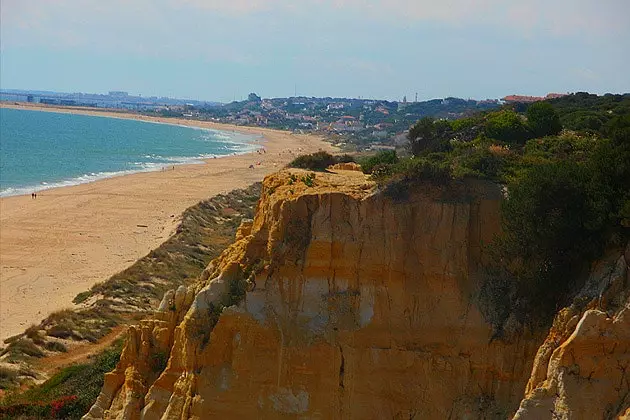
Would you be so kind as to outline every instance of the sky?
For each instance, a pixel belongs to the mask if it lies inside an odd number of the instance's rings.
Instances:
[[[542,95],[551,92],[587,91],[600,94],[630,92],[630,0],[613,0],[275,0],[0,0],[0,88],[102,93],[119,89],[134,94],[227,102],[244,98],[252,91],[263,97],[311,96],[352,97],[400,100],[405,96],[422,100],[452,96],[477,99],[498,98],[511,94]]]

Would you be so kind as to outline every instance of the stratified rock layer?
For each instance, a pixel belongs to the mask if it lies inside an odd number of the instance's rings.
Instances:
[[[198,285],[166,296],[154,319],[131,329],[117,370],[107,375],[105,385],[96,404],[85,418],[141,418],[148,419],[267,418],[371,419],[392,418],[505,418],[516,410],[532,368],[533,357],[544,336],[516,336],[508,343],[492,339],[492,332],[474,303],[484,246],[499,229],[500,189],[489,183],[464,183],[438,187],[427,185],[416,186],[401,200],[374,192],[374,186],[361,172],[317,173],[313,181],[305,171],[289,170],[267,177],[254,222],[245,223],[238,232],[237,241],[209,266]],[[240,290],[243,284],[248,288],[243,298]],[[158,362],[168,356],[167,366]]]

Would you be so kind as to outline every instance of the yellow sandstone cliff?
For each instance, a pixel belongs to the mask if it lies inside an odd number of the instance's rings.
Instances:
[[[118,368],[106,375],[103,391],[85,419],[290,418],[319,419],[446,419],[507,418],[517,410],[527,384],[529,400],[522,401],[519,418],[540,418],[529,406],[550,407],[549,395],[560,392],[564,399],[553,398],[555,405],[573,402],[572,389],[558,392],[560,369],[580,362],[580,375],[607,379],[612,368],[599,369],[598,349],[626,354],[626,348],[613,343],[627,341],[627,314],[623,311],[611,318],[604,313],[589,310],[578,323],[568,312],[556,328],[558,337],[547,339],[536,355],[545,333],[523,333],[506,342],[492,339],[492,331],[475,304],[483,247],[499,229],[500,189],[490,183],[468,182],[438,188],[429,185],[415,186],[402,201],[376,192],[374,184],[358,171],[310,174],[300,170],[286,170],[266,177],[255,220],[242,224],[235,243],[210,265],[196,286],[168,292],[154,318],[130,328]],[[603,330],[615,331],[605,339],[592,339]],[[589,356],[576,361],[570,357],[578,353]],[[541,397],[528,406],[533,392]],[[542,382],[551,384],[540,392]]]

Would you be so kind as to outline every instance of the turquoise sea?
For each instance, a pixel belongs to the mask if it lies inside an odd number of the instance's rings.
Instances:
[[[159,170],[163,167],[180,164],[203,163],[203,159],[253,151],[255,147],[252,143],[257,138],[237,133],[114,118],[14,109],[0,108],[0,196],[19,195],[54,187],[74,185],[109,177],[137,172]]]

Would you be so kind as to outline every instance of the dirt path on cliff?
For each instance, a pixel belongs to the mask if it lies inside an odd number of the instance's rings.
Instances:
[[[36,370],[44,373],[48,376],[51,376],[61,369],[72,364],[84,363],[88,361],[89,357],[99,353],[111,346],[127,329],[127,325],[120,325],[112,329],[110,333],[99,340],[95,343],[88,343],[80,344],[70,349],[65,353],[59,353],[39,360],[34,366]]]

